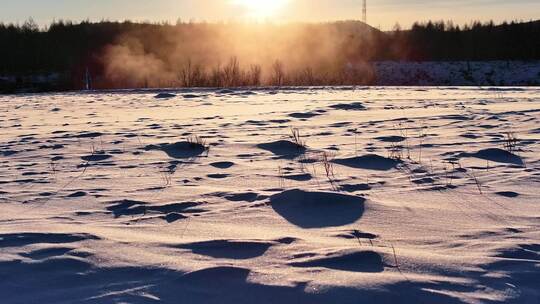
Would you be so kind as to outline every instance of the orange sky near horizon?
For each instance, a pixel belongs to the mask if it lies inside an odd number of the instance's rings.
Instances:
[[[0,10],[0,22],[9,23],[20,23],[31,17],[42,26],[58,19],[78,21],[88,19],[94,21],[104,20],[165,21],[174,22],[178,19],[201,21],[227,21],[250,20],[280,22],[310,22],[361,19],[362,11],[362,0],[2,0],[2,10]],[[415,21],[436,20],[452,20],[458,24],[468,23],[473,20],[487,21],[492,19],[496,22],[519,20],[527,21],[540,18],[540,0],[516,0],[510,1],[490,0],[368,0],[368,24],[384,30],[390,30],[398,22],[406,29]]]

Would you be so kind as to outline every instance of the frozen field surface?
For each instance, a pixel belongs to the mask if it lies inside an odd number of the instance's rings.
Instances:
[[[375,88],[259,90],[124,91],[116,92],[0,96],[0,303],[540,303],[540,88]]]

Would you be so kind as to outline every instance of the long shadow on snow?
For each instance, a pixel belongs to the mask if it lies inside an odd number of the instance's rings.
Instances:
[[[249,259],[261,256],[273,245],[271,242],[243,241],[223,240],[214,240],[210,241],[178,245],[174,247],[191,250],[191,251],[196,254],[204,255],[216,258],[237,259]]]
[[[508,151],[496,148],[490,148],[488,149],[481,150],[475,153],[462,153],[458,156],[463,157],[473,157],[494,162],[501,163],[511,164],[521,166],[525,165],[521,157]]]
[[[313,267],[320,267],[338,270],[357,272],[375,273],[384,271],[384,263],[380,254],[373,251],[359,251],[357,252],[351,252],[322,258],[308,259],[307,261],[290,263],[290,265],[297,267],[304,267],[308,268]]]
[[[106,209],[113,214],[115,218],[119,218],[123,216],[143,216],[149,214],[160,214],[164,215],[164,219],[170,222],[174,222],[180,219],[185,218],[184,214],[204,213],[207,210],[194,208],[201,205],[201,203],[193,202],[186,202],[155,205],[144,202],[128,200],[126,200],[112,202]]]
[[[300,156],[306,152],[306,147],[297,144],[290,141],[285,140],[282,140],[269,143],[265,143],[257,145],[258,148],[268,151],[276,155],[278,159],[294,159]]]
[[[47,233],[15,233],[13,234],[0,234],[0,248],[17,247],[25,246],[32,244],[51,244],[72,243],[87,240],[96,240],[100,238],[92,235],[84,234],[69,234]]]
[[[343,159],[337,159],[332,162],[345,166],[358,169],[374,170],[381,171],[387,171],[393,169],[400,164],[400,161],[388,158],[373,154],[369,154],[361,156]]]
[[[149,146],[144,147],[144,150],[149,151],[155,150],[162,151],[172,158],[177,159],[186,159],[195,158],[201,155],[208,150],[201,144],[184,141],[171,144],[147,145]]]
[[[336,193],[326,192],[311,192],[295,189],[290,190],[271,196],[270,201],[272,208],[289,222],[303,228],[315,228],[340,226],[354,223],[363,215],[365,199],[361,197]]]
[[[251,271],[245,268],[229,267],[213,267],[187,273],[159,268],[141,267],[98,268],[83,260],[65,257],[59,257],[52,259],[30,263],[15,261],[0,262],[0,295],[5,303],[17,304],[22,303],[128,303],[136,304],[151,303],[232,303],[237,304],[250,303],[341,303],[345,304],[377,302],[382,303],[419,303],[418,299],[430,303],[452,304],[461,302],[451,297],[426,291],[417,286],[404,282],[391,284],[381,289],[367,289],[347,287],[326,288],[315,292],[306,291],[307,283],[302,282],[287,286],[272,286],[250,281],[249,276]]]

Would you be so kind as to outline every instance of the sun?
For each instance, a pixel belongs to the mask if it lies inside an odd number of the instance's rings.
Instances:
[[[237,5],[242,7],[246,12],[245,16],[249,18],[258,19],[264,19],[272,17],[276,15],[284,6],[289,0],[232,0],[233,3]]]

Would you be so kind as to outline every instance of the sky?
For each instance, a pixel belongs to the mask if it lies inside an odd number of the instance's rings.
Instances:
[[[186,21],[221,21],[250,20],[280,22],[305,21],[309,22],[360,19],[362,15],[362,0],[357,0],[0,0],[0,23],[21,23],[31,17],[40,25],[44,26],[54,20],[66,20],[79,21],[88,19],[94,21],[104,20],[163,21],[175,22],[179,19]],[[397,22],[404,28],[408,28],[414,21],[437,20],[452,20],[459,25],[475,20],[501,22],[505,20],[528,20],[540,19],[540,0],[372,0],[368,0],[368,23],[383,30],[390,30]]]

